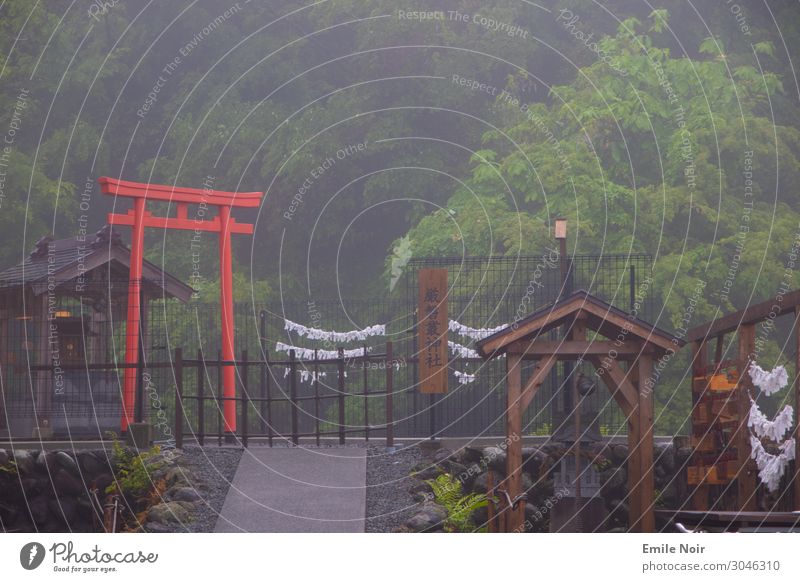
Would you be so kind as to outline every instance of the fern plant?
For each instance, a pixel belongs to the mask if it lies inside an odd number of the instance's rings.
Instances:
[[[164,466],[163,462],[147,464],[147,461],[157,455],[160,451],[158,444],[148,451],[135,454],[123,446],[112,432],[112,448],[117,477],[117,481],[122,492],[131,494],[135,496],[146,494],[152,487],[151,473]],[[117,483],[113,483],[106,488],[106,493],[114,493],[117,488]]]
[[[444,507],[448,515],[443,526],[447,531],[458,532],[471,532],[476,530],[470,519],[474,511],[488,504],[486,495],[471,493],[463,496],[462,486],[460,481],[448,473],[444,473],[433,479],[426,481],[431,486],[436,503]],[[476,531],[485,531],[485,528],[481,528]]]

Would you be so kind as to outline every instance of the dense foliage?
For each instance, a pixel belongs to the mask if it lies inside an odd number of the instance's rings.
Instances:
[[[791,60],[800,40],[798,4],[788,0],[705,4],[663,2],[661,7],[631,0],[591,3],[578,0],[486,3],[475,0],[426,1],[407,8],[389,0],[300,2],[90,2],[10,0],[0,7],[0,48],[5,58],[0,73],[0,131],[12,141],[2,153],[0,191],[1,267],[18,262],[40,235],[70,236],[87,223],[90,231],[100,227],[113,202],[102,198],[92,183],[101,174],[159,182],[267,192],[264,208],[247,216],[257,223],[254,241],[236,241],[237,299],[261,301],[283,297],[384,296],[402,269],[392,257],[539,253],[550,237],[552,217],[562,215],[570,219],[570,248],[579,253],[647,252],[654,256],[655,268],[649,291],[663,308],[657,324],[678,330],[797,285],[792,259],[800,225],[800,167],[799,88]],[[148,233],[148,258],[191,281],[209,302],[216,297],[216,241],[206,236],[196,248],[189,233]],[[675,429],[685,412],[668,392],[660,404],[672,403],[662,420]],[[764,357],[779,360],[780,334],[770,332]],[[683,353],[670,381],[685,386]],[[423,20],[406,15],[413,10],[441,11],[441,16]]]

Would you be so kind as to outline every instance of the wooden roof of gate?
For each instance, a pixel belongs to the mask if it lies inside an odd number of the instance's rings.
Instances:
[[[540,309],[510,326],[477,342],[476,349],[483,358],[491,358],[507,351],[511,345],[521,340],[547,339],[545,333],[563,325],[571,326],[579,312],[584,317],[587,328],[593,330],[610,339],[614,339],[623,332],[626,340],[633,340],[646,346],[652,346],[656,351],[665,352],[671,350],[676,351],[685,345],[685,341],[639,318],[632,316],[584,290],[578,290],[561,300]]]

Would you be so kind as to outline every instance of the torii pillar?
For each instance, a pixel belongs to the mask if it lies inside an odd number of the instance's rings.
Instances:
[[[120,426],[122,433],[127,431],[135,410],[137,366],[139,362],[139,350],[141,315],[140,295],[142,278],[144,231],[146,227],[219,233],[220,272],[221,338],[223,360],[230,362],[235,360],[232,284],[231,234],[253,234],[253,225],[238,223],[231,216],[231,208],[258,208],[263,196],[262,192],[232,192],[133,182],[101,176],[98,181],[104,194],[132,198],[135,206],[126,214],[108,214],[108,224],[132,226],[131,257],[128,296],[125,363],[122,416]],[[223,367],[223,416],[226,433],[234,433],[236,429],[235,374],[233,365]],[[147,200],[175,203],[176,217],[156,217],[144,208]],[[189,204],[218,207],[218,214],[212,219],[188,218]]]

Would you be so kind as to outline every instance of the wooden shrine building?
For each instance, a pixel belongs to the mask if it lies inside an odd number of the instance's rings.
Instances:
[[[522,488],[522,417],[540,387],[559,360],[581,360],[590,362],[628,419],[628,462],[629,518],[631,531],[652,532],[655,528],[654,508],[655,502],[653,451],[654,366],[661,360],[669,358],[685,344],[682,340],[581,290],[573,293],[477,343],[477,350],[483,358],[490,359],[505,353],[507,394],[506,413],[506,478],[502,486],[510,505],[505,508],[502,530],[509,532],[522,531],[524,519],[524,498]],[[550,330],[560,330],[560,340],[551,340]],[[529,361],[536,362],[532,367],[525,364]]]
[[[94,235],[57,240],[47,237],[40,238],[31,253],[19,264],[0,272],[0,372],[2,376],[0,406],[0,434],[17,438],[40,436],[94,433],[117,429],[121,407],[119,382],[113,372],[90,370],[86,364],[104,364],[115,361],[115,349],[124,344],[130,250],[107,224]],[[143,267],[142,298],[145,306],[154,299],[177,299],[186,303],[194,292],[193,288],[146,260]],[[31,370],[32,366],[52,366],[52,371]]]

